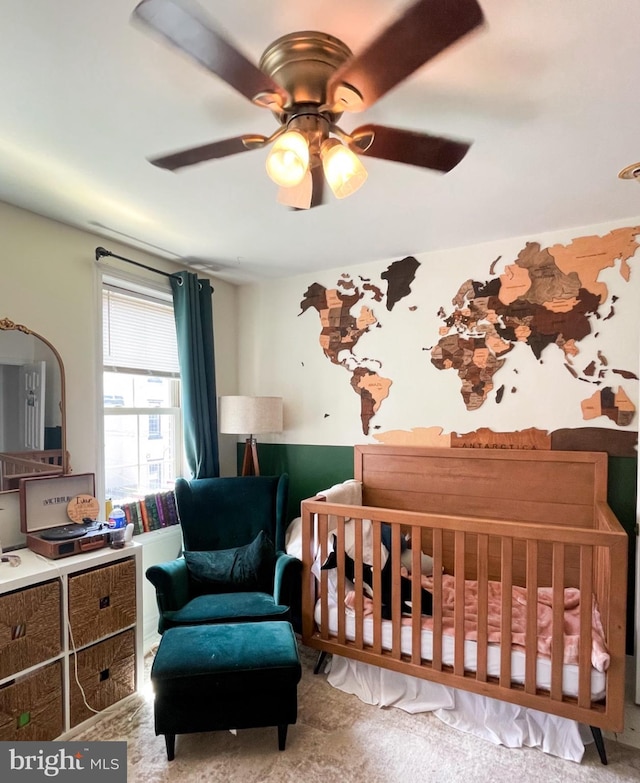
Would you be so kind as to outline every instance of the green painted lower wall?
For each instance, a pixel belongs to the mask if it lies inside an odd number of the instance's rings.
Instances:
[[[274,475],[286,472],[290,476],[289,520],[299,516],[301,501],[334,484],[353,477],[353,447],[339,446],[297,445],[279,444],[258,444],[260,467],[262,475]],[[635,532],[636,518],[637,458],[609,457],[608,503],[629,535],[627,638],[627,652],[633,655],[636,537]],[[238,472],[242,463],[244,444],[238,444]]]
[[[635,600],[636,562],[636,532],[637,458],[609,457],[608,484],[608,503],[629,536],[628,576],[627,585],[627,621],[626,650],[629,655],[634,655]]]
[[[289,520],[299,516],[301,501],[332,485],[353,477],[353,447],[333,446],[270,444],[258,444],[258,455],[260,466],[260,472],[264,475],[276,475],[282,473],[288,473],[290,481],[289,508]],[[244,449],[244,444],[238,446],[238,470],[240,471]]]

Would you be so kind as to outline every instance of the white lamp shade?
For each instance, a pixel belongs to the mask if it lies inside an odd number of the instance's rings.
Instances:
[[[250,435],[273,432],[281,432],[283,428],[283,401],[281,397],[224,396],[220,396],[219,401],[219,414],[220,432],[227,434],[243,434]]]

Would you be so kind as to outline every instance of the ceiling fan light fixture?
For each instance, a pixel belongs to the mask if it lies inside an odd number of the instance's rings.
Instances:
[[[324,185],[327,181],[337,199],[353,194],[365,181],[368,175],[360,160],[361,155],[448,172],[461,161],[471,145],[445,137],[369,123],[347,134],[335,125],[343,113],[366,110],[412,74],[485,22],[478,0],[408,0],[409,6],[378,33],[360,53],[354,55],[346,44],[328,33],[306,30],[284,34],[268,46],[257,65],[245,57],[226,36],[217,30],[217,25],[195,9],[187,7],[189,0],[138,0],[132,17],[259,107],[272,111],[279,127],[272,135],[245,134],[201,145],[151,159],[152,165],[173,171],[207,161],[269,146],[266,168],[271,179],[288,193],[280,193],[278,199],[308,208],[321,205]],[[627,178],[639,179],[634,171]]]
[[[320,153],[325,177],[336,198],[344,198],[351,195],[363,185],[368,175],[364,166],[358,157],[337,139],[329,138],[322,143]]]
[[[275,141],[266,161],[266,167],[268,175],[274,182],[282,187],[293,187],[301,183],[304,178],[309,166],[309,149],[307,141],[303,134],[296,130],[289,130],[283,134]]]

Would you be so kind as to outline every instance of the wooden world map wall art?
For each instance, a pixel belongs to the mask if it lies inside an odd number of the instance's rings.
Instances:
[[[487,428],[483,428],[465,433],[445,433],[441,427],[420,427],[409,430],[393,430],[373,435],[376,441],[389,445],[397,445],[450,448],[563,450],[570,451],[602,451],[616,457],[637,457],[638,432],[633,431],[624,431],[606,428],[591,427],[555,430],[551,432],[534,428],[530,428],[513,432],[495,432]]]
[[[490,400],[500,405],[506,393],[517,394],[517,385],[499,384],[496,389],[496,378],[511,362],[510,354],[519,342],[526,345],[541,364],[543,352],[549,345],[562,352],[565,367],[574,380],[590,385],[594,390],[581,402],[581,413],[585,422],[605,415],[618,427],[629,427],[635,419],[636,409],[620,380],[639,380],[634,370],[610,366],[606,356],[598,349],[596,357],[582,361],[581,342],[592,333],[596,339],[615,313],[616,296],[609,297],[607,285],[599,279],[602,272],[619,262],[619,274],[626,283],[630,278],[629,260],[637,253],[640,226],[616,229],[604,235],[577,237],[567,244],[543,247],[537,242],[528,242],[499,276],[494,274],[500,256],[491,262],[488,280],[467,280],[460,285],[448,312],[443,306],[437,313],[442,323],[437,344],[421,350],[429,352],[431,364],[438,370],[456,372],[460,381],[460,396],[467,411],[475,411]],[[368,278],[343,274],[332,289],[315,282],[308,287],[300,304],[302,314],[315,308],[321,324],[320,344],[326,358],[348,371],[350,386],[359,397],[362,432],[369,436],[374,418],[391,393],[393,380],[381,374],[382,363],[374,358],[356,356],[354,350],[363,335],[382,326],[365,300],[384,305],[389,312],[410,293],[420,263],[411,255],[393,263],[380,275],[381,285]],[[574,448],[567,443],[582,444],[582,449],[607,451],[611,454],[634,456],[638,433],[593,427],[549,433],[532,429],[514,433],[495,433],[483,428],[473,433],[444,435],[437,428],[415,428],[409,431],[390,431],[373,435],[384,443],[410,442],[436,446],[431,440],[449,439],[451,447],[530,448]]]

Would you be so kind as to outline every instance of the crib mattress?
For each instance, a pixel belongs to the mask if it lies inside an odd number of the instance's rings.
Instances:
[[[578,697],[578,666],[574,664],[564,664],[562,687],[564,696]],[[551,684],[551,660],[538,655],[536,662],[536,684],[539,689],[549,691]],[[513,683],[524,684],[526,657],[524,652],[517,650],[511,650],[511,679]],[[591,698],[595,701],[604,698],[606,690],[606,673],[591,669]],[[487,675],[498,677],[500,673],[500,647],[490,643],[487,647]],[[477,642],[465,639],[464,648],[464,670],[475,672],[477,664]],[[453,636],[442,634],[442,659],[444,665],[454,665],[455,644]],[[433,634],[431,630],[421,630],[421,656],[423,660],[432,660],[433,650]],[[408,625],[401,628],[401,649],[403,654],[412,655],[412,628]],[[392,621],[382,620],[382,647],[386,650],[392,650]],[[349,609],[346,614],[345,630],[346,638],[350,641],[355,641],[355,615]],[[328,612],[330,633],[337,636],[338,624],[338,610],[335,604],[330,603]],[[373,618],[365,617],[363,623],[363,637],[365,645],[373,645]],[[321,618],[321,602],[317,601],[315,609],[315,620],[319,626]]]

